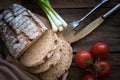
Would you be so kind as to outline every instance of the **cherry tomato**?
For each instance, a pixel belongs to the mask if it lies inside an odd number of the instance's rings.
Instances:
[[[81,51],[79,51],[75,56],[75,61],[78,66],[83,69],[85,69],[89,66],[90,66],[93,61],[93,59],[92,55],[89,51],[83,50]]]
[[[108,56],[109,52],[109,45],[108,47],[107,43],[103,42],[99,42],[95,44],[94,44],[91,49],[92,51],[93,56],[98,57],[106,58]]]
[[[83,74],[82,80],[95,80],[95,78],[92,74],[88,73],[84,75]]]
[[[110,65],[107,61],[103,60],[100,61],[95,64],[97,65],[93,67],[93,71],[96,72],[97,72],[99,78],[103,78],[109,75],[111,70],[111,66]]]

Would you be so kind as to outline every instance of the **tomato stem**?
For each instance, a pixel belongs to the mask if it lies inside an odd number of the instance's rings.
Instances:
[[[97,79],[98,75],[96,71],[95,74],[92,69],[89,67],[85,70],[91,73],[95,78],[95,80],[99,80]]]
[[[93,64],[93,62],[89,59],[88,59],[84,62],[88,65]]]
[[[93,74],[94,77],[95,75],[95,74],[89,66],[86,70],[87,71]]]
[[[93,65],[95,68],[95,78],[99,77],[98,76],[99,69],[97,67],[97,63],[100,61],[101,57],[97,57],[99,58],[96,58],[94,64]]]

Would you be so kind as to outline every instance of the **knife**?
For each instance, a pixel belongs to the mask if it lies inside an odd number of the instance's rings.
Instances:
[[[67,27],[63,32],[64,37],[68,38],[67,39],[71,37],[72,35],[73,37],[73,33],[74,35],[76,31],[74,30],[77,26],[78,27],[79,24],[91,14],[102,5],[107,2],[109,1],[107,0],[101,0],[101,2],[100,2],[91,10],[84,16],[80,19],[79,20],[75,20],[69,23]],[[69,36],[68,37],[68,35],[69,35]]]
[[[75,35],[74,36],[75,32],[70,33],[69,36],[70,37],[65,37],[66,40],[70,43],[72,43],[77,41],[83,38],[89,34],[91,32],[98,27],[99,27],[100,23],[101,25],[107,17],[117,10],[120,9],[120,3],[118,4],[106,13],[103,15],[99,17],[89,24],[78,33]]]

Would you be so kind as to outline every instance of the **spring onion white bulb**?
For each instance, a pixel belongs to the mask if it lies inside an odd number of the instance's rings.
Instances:
[[[52,29],[55,33],[56,32],[59,30],[59,31],[63,31],[64,29],[65,28],[66,28],[68,24],[67,23],[57,12],[53,9],[49,1],[50,0],[32,0],[34,1],[41,7],[47,16],[50,23],[51,23]]]

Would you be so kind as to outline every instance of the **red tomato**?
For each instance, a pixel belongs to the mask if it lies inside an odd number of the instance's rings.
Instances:
[[[93,56],[98,57],[106,58],[108,56],[109,52],[109,45],[108,47],[107,43],[101,42],[97,42],[99,43],[94,44],[91,49],[92,51]]]
[[[83,51],[79,51],[75,56],[75,61],[78,66],[83,69],[85,69],[89,66],[90,66],[93,61],[93,58],[90,52],[85,50],[81,50]]]
[[[92,74],[88,73],[84,75],[83,74],[82,80],[95,80],[95,78]]]
[[[109,75],[111,70],[111,66],[110,65],[107,61],[103,60],[100,61],[95,64],[97,65],[93,67],[93,70],[94,72],[99,71],[97,73],[99,78],[103,78]]]

